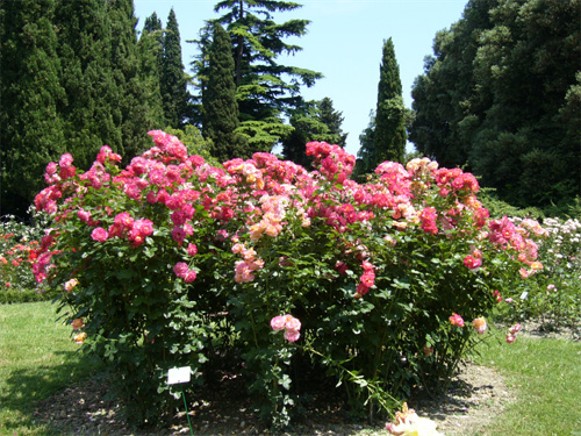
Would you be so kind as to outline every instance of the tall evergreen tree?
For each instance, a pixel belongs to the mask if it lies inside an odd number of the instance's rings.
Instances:
[[[187,122],[190,115],[190,96],[187,87],[187,79],[182,61],[182,56],[179,27],[175,13],[172,7],[169,14],[164,36],[163,41],[163,51],[161,75],[161,91],[165,118],[170,127],[177,128],[182,128]]]
[[[328,97],[325,97],[317,103],[320,121],[327,126],[331,135],[334,135],[334,139],[331,140],[332,143],[345,147],[348,134],[343,132],[342,128],[342,124],[344,120],[342,113],[334,109],[332,100]]]
[[[361,166],[358,170],[359,174],[370,172],[380,163],[387,160],[402,162],[404,158],[406,139],[406,110],[403,103],[401,82],[392,39],[388,38],[383,45],[377,103],[372,137],[372,141],[364,141],[358,154]]]
[[[290,124],[294,129],[292,133],[286,138],[282,142],[284,158],[292,161],[309,169],[311,160],[306,155],[306,143],[313,141],[322,141],[333,144],[337,144],[344,147],[347,135],[343,133],[341,126],[343,119],[342,114],[334,109],[331,98],[326,97],[319,101],[309,101],[304,103],[300,108],[296,109],[290,119]]]
[[[59,30],[59,54],[62,66],[61,82],[65,89],[67,100],[62,110],[62,114],[65,122],[65,138],[68,150],[74,155],[77,166],[87,168],[93,161],[100,147],[104,144],[108,144],[115,150],[123,154],[121,131],[118,127],[122,124],[123,114],[119,103],[123,97],[114,77],[112,63],[112,43],[111,24],[107,11],[107,4],[101,0],[59,0],[56,12],[56,25]]]
[[[162,67],[163,51],[163,32],[162,21],[157,16],[156,12],[153,12],[152,15],[146,18],[144,24],[141,37],[149,35],[151,39],[155,40],[157,44],[153,50],[158,63],[158,71],[161,71]]]
[[[138,53],[136,27],[137,21],[134,15],[133,0],[109,0],[108,5],[108,14],[112,27],[112,34],[114,38],[111,52],[112,58],[112,70],[114,79],[122,97],[118,103],[122,116],[120,126],[124,151],[129,159],[145,148],[150,142],[146,132],[156,127],[163,127],[161,123],[161,100],[155,100],[155,90],[147,90],[146,86],[156,85],[148,81],[141,69],[147,67],[141,63],[140,54],[148,57],[149,53]]]
[[[42,176],[44,168],[49,161],[56,159],[64,150],[65,145],[62,122],[58,111],[65,101],[65,93],[58,80],[61,67],[57,54],[57,36],[52,21],[56,7],[54,0],[5,0],[0,3],[0,18],[2,22],[0,34],[0,145],[0,215],[9,214],[24,216],[35,194],[43,185]]]
[[[154,12],[151,16],[146,19],[137,46],[140,65],[139,74],[143,89],[143,101],[147,104],[154,127],[159,128],[165,127],[167,124],[165,120],[161,94],[161,64],[163,52],[163,32],[161,20],[159,20]]]
[[[217,3],[215,7],[216,12],[226,11],[216,21],[226,28],[230,36],[235,65],[235,82],[237,89],[241,125],[238,131],[247,137],[249,151],[268,150],[291,132],[292,128],[284,123],[283,118],[301,103],[300,90],[301,85],[311,86],[322,74],[309,70],[280,64],[277,59],[280,55],[297,53],[302,48],[285,42],[283,38],[304,36],[309,21],[296,19],[279,24],[274,21],[273,14],[295,10],[301,5],[287,1],[255,0],[224,0]],[[204,59],[205,48],[201,46],[202,59],[196,66],[197,75],[203,78],[207,76],[207,63]],[[200,45],[208,38],[202,35],[200,39]],[[208,26],[206,33],[211,30]],[[201,84],[202,90],[205,85]]]
[[[236,131],[239,124],[238,115],[238,107],[236,99],[236,87],[234,81],[234,60],[232,54],[229,35],[219,23],[214,24],[213,40],[209,50],[209,74],[206,88],[203,95],[203,110],[204,115],[203,132],[205,136],[213,141],[213,155],[222,161],[235,157],[250,157],[245,155],[244,143],[240,135]]]

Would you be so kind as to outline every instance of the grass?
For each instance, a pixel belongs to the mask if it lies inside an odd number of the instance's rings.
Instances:
[[[54,433],[44,425],[35,422],[34,411],[37,403],[93,372],[96,366],[76,351],[79,347],[70,340],[71,328],[56,321],[55,306],[48,302],[38,302],[9,305],[0,305],[0,434],[29,435],[44,435]]]
[[[494,368],[502,374],[510,390],[516,398],[514,402],[508,405],[502,414],[494,418],[481,435],[538,435],[549,436],[554,435],[581,436],[581,411],[578,404],[581,399],[581,343],[557,339],[527,337],[520,335],[515,343],[508,345],[499,339],[480,347],[480,356],[476,362]]]
[[[0,305],[0,435],[38,435],[59,434],[56,430],[36,421],[34,412],[38,402],[97,371],[97,365],[78,353],[77,346],[70,341],[70,327],[56,321],[54,306],[47,302]],[[498,339],[480,347],[480,356],[477,363],[493,367],[502,374],[515,399],[504,411],[494,418],[489,426],[478,434],[487,436],[498,435],[560,435],[568,436],[581,435],[581,412],[578,406],[581,394],[581,343],[563,340],[527,338],[521,335],[513,345],[504,344],[499,332]]]

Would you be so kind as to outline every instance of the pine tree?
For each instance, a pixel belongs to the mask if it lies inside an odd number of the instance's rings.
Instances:
[[[406,142],[406,110],[403,103],[401,82],[399,74],[399,67],[396,60],[393,42],[390,37],[383,45],[379,84],[376,110],[372,137],[372,141],[367,142],[364,136],[364,142],[358,154],[362,168],[357,170],[358,174],[370,172],[380,163],[387,160],[403,162]]]
[[[165,118],[167,123],[174,128],[182,128],[187,122],[190,115],[190,97],[187,88],[187,81],[182,60],[180,34],[177,19],[174,11],[172,7],[169,14],[164,36],[163,41],[163,53],[161,67],[161,91]]]
[[[284,115],[290,116],[291,112],[301,103],[300,90],[301,85],[312,86],[321,74],[310,70],[279,64],[277,58],[282,54],[293,54],[302,49],[298,46],[286,43],[284,37],[299,37],[305,34],[309,20],[293,19],[281,24],[276,23],[272,18],[275,13],[295,10],[301,6],[296,3],[285,1],[257,0],[226,0],[216,3],[215,12],[228,11],[216,20],[226,28],[230,36],[235,66],[235,80],[241,125],[238,131],[244,134],[248,142],[248,153],[260,150],[269,150],[278,142],[291,132],[292,128],[283,122]],[[197,62],[196,69],[197,75],[203,78],[207,76],[207,64],[202,56],[201,61]],[[207,53],[202,44],[206,39],[203,34],[199,41],[201,54]],[[206,86],[202,82],[201,89]]]
[[[0,215],[13,214],[23,217],[35,194],[43,185],[43,171],[48,161],[58,159],[65,146],[62,121],[59,115],[59,108],[64,104],[65,94],[59,82],[60,62],[56,55],[57,39],[52,20],[55,10],[55,0],[7,0],[0,3],[0,18],[2,22],[0,45],[0,145]]]
[[[203,131],[205,136],[213,141],[213,155],[222,161],[235,157],[250,157],[245,155],[244,144],[240,135],[235,132],[239,124],[238,115],[238,108],[236,98],[236,87],[234,81],[234,62],[231,50],[230,39],[226,31],[216,22],[214,25],[213,40],[208,53],[209,73],[206,90],[203,95],[204,127]]]

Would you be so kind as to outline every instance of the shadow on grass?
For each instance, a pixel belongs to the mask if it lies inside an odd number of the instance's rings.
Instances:
[[[104,370],[102,366],[96,359],[83,355],[76,351],[58,351],[53,354],[65,363],[50,365],[41,365],[32,367],[15,369],[8,372],[3,383],[3,388],[0,394],[0,404],[2,421],[0,425],[0,429],[16,431],[20,428],[33,428],[41,424],[35,415],[35,411],[40,402],[71,385]]]

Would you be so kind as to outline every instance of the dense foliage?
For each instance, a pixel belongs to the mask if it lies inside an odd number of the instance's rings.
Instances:
[[[401,82],[392,39],[390,38],[383,43],[378,90],[377,103],[372,123],[362,134],[361,145],[358,155],[357,174],[365,174],[374,170],[377,165],[386,160],[403,162],[407,137],[406,130],[406,110],[403,103]]]
[[[204,135],[213,141],[213,153],[221,162],[237,156],[244,156],[248,152],[244,139],[236,131],[239,125],[239,116],[238,103],[236,99],[236,86],[234,80],[235,75],[234,62],[231,49],[230,37],[220,24],[215,22],[212,42],[208,52],[208,75],[206,87],[203,97],[203,120]]]
[[[136,422],[158,420],[161,406],[171,400],[165,380],[168,367],[190,365],[197,382],[212,382],[215,368],[241,369],[255,405],[271,425],[287,425],[293,405],[307,400],[298,394],[316,380],[340,383],[353,409],[391,411],[417,387],[432,389],[449,380],[459,360],[486,329],[485,317],[497,300],[498,290],[522,275],[531,276],[541,269],[533,237],[542,232],[537,222],[527,221],[518,227],[506,217],[493,221],[476,197],[479,187],[475,177],[458,169],[439,168],[435,161],[415,159],[405,167],[392,161],[380,164],[369,182],[362,185],[348,179],[356,159],[339,147],[320,142],[307,143],[307,155],[312,156],[316,170],[311,172],[267,153],[257,153],[249,160],[235,159],[225,162],[223,168],[207,164],[201,156],[191,155],[177,138],[159,131],[151,131],[155,146],[121,168],[121,157],[104,145],[89,172],[76,171],[70,153],[46,167],[47,187],[35,197],[36,208],[51,216],[50,229],[40,242],[34,266],[35,277],[61,290],[60,303],[85,350],[101,355],[120,376],[120,385]]]
[[[169,126],[173,128],[182,128],[188,121],[191,116],[190,97],[187,87],[188,83],[182,60],[181,42],[179,28],[176,15],[172,7],[168,16],[166,28],[164,30],[162,42],[163,51],[161,59],[160,78],[160,87],[165,119]]]
[[[239,110],[240,127],[237,131],[246,138],[246,151],[239,156],[249,156],[256,151],[269,151],[292,132],[292,127],[285,123],[284,118],[295,108],[302,103],[300,92],[301,85],[312,86],[322,75],[311,70],[282,64],[279,59],[283,55],[291,55],[301,50],[300,46],[286,42],[286,38],[299,37],[305,34],[309,21],[302,19],[292,19],[282,23],[275,22],[274,16],[282,13],[295,10],[302,6],[297,3],[287,1],[241,0],[224,0],[216,3],[215,12],[224,14],[217,18],[209,21],[198,42],[200,51],[200,55],[194,66],[203,100],[210,77],[208,73],[209,66],[208,62],[209,46],[212,42],[213,23],[218,23],[224,27],[230,36],[230,50],[234,59],[234,79]]]
[[[57,159],[64,151],[64,147],[75,153],[78,167],[88,168],[95,154],[103,143],[107,143],[115,150],[130,156],[145,148],[147,140],[144,129],[158,127],[161,102],[150,88],[144,73],[145,63],[140,60],[138,48],[132,0],[81,0],[77,1],[53,0],[31,1],[9,0],[0,3],[0,15],[2,19],[0,50],[2,54],[0,95],[2,99],[0,110],[1,173],[0,214],[12,213],[24,217],[36,191],[41,188],[42,170],[46,161]]]
[[[306,168],[310,168],[311,159],[306,155],[305,144],[310,141],[321,141],[336,144],[342,147],[346,146],[346,140],[347,134],[343,133],[341,126],[343,119],[342,114],[334,109],[332,100],[328,96],[319,101],[306,101],[293,111],[290,120],[290,125],[295,129],[282,142],[283,154],[284,158],[302,166]]]
[[[581,29],[579,25],[580,0],[471,0],[467,5],[462,18],[448,29],[438,33],[434,41],[434,55],[426,60],[425,74],[417,78],[413,90],[413,107],[417,113],[409,135],[420,151],[447,166],[465,166],[481,177],[483,185],[496,188],[501,198],[519,207],[532,206],[544,207],[566,203],[581,192],[581,158],[578,133],[581,122],[581,94],[579,66],[581,55]]]

